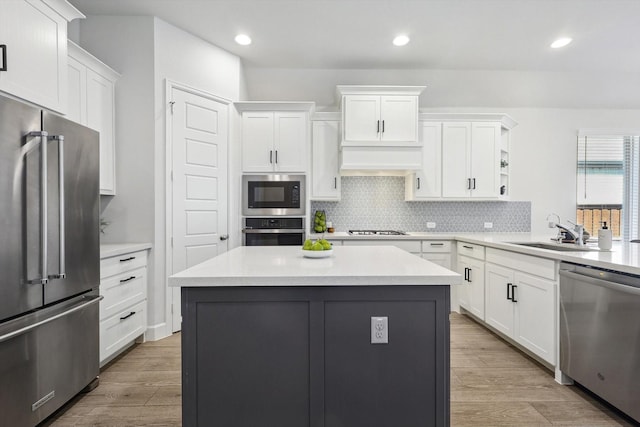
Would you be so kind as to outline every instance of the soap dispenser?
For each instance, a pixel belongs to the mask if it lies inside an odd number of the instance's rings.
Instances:
[[[612,233],[611,229],[607,227],[607,222],[605,221],[602,226],[598,233],[598,246],[600,250],[607,251],[611,250],[612,246]]]

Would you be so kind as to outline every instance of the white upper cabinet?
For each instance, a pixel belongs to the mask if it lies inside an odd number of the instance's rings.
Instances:
[[[342,144],[343,146],[376,144],[381,145],[418,145],[418,96],[425,87],[377,86],[337,86],[341,102],[344,122]]]
[[[69,40],[68,77],[68,118],[93,129],[100,133],[100,195],[115,195],[116,189],[115,160],[115,84],[120,75],[115,71]]]
[[[393,143],[409,143],[418,141],[418,96],[408,95],[396,96],[388,95],[380,97],[381,112],[380,116],[381,122],[381,141]]]
[[[258,103],[244,102],[235,104],[237,109],[242,112],[242,165],[243,172],[291,172],[306,173],[308,168],[309,122],[309,112],[313,103]],[[280,108],[287,111],[276,111]]]
[[[419,124],[419,135],[422,146],[422,168],[413,174],[407,176],[405,180],[405,200],[411,200],[436,199],[442,197],[442,122],[435,122],[421,121]]]
[[[514,120],[505,115],[479,115],[466,114],[459,117],[468,119],[442,122],[442,198],[467,199],[508,199],[508,174],[509,136],[511,128],[517,124]]]
[[[67,25],[71,20],[85,17],[66,0],[2,0],[0,4],[0,63],[0,90],[51,110],[65,114],[67,107]]]
[[[345,124],[344,131],[344,142],[368,142],[380,140],[380,96],[368,95],[352,95],[344,97],[343,106]]]
[[[340,195],[339,146],[340,140],[340,124],[339,117],[312,120],[312,157],[311,180],[311,200],[340,201]]]

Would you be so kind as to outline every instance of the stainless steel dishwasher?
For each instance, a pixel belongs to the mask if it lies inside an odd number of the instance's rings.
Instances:
[[[584,386],[636,420],[640,422],[640,276],[563,262],[560,267],[560,369],[576,382]]]

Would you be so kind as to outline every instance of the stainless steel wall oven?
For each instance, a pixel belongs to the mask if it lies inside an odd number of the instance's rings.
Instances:
[[[246,246],[259,246],[302,245],[305,239],[304,217],[275,217],[257,218],[249,217],[245,219],[245,226],[243,230],[244,238],[243,244]]]

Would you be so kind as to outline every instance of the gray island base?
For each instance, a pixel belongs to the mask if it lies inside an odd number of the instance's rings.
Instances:
[[[171,277],[170,285],[182,287],[183,426],[264,427],[336,427],[449,426],[449,285],[461,283],[459,275],[393,247],[371,247],[336,247],[330,259],[305,259],[299,248],[285,247],[244,247],[235,249]],[[388,336],[387,343],[372,343],[376,338]],[[387,319],[381,332],[378,323],[380,317]],[[265,263],[273,268],[255,269]]]

